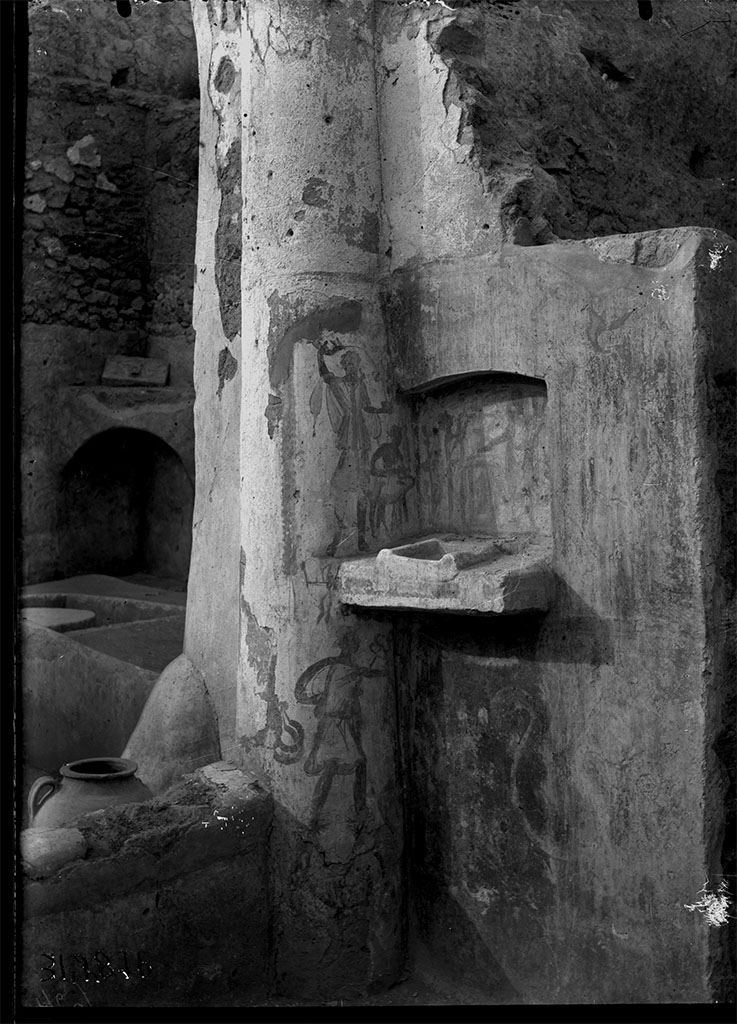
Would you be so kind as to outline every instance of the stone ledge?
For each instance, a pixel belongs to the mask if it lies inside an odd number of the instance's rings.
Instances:
[[[188,776],[156,800],[95,811],[79,818],[74,829],[47,829],[43,841],[28,834],[42,830],[27,830],[20,839],[30,851],[39,845],[41,860],[28,861],[27,875],[34,879],[25,885],[24,910],[26,917],[42,916],[103,904],[116,896],[157,888],[162,882],[180,878],[214,864],[254,851],[263,843],[271,822],[272,800],[252,776],[225,762],[216,762]],[[79,837],[75,845],[70,834]]]
[[[78,819],[76,830],[54,829],[52,833],[76,832],[85,847],[86,859],[69,862],[52,877],[28,882],[24,889],[22,987],[23,1005],[49,1005],[72,997],[74,1005],[121,1006],[182,1005],[217,1005],[224,992],[252,999],[265,992],[269,981],[270,907],[268,832],[272,816],[272,799],[249,774],[228,763],[218,761],[183,778],[158,799],[97,811]]]
[[[340,567],[337,580],[338,597],[343,603],[370,608],[443,612],[459,614],[503,614],[548,610],[555,592],[551,561],[551,543],[544,539],[521,545],[509,543],[503,539],[443,538],[430,537],[381,551],[377,555],[345,560]]]
[[[114,386],[163,387],[168,385],[169,375],[169,363],[164,360],[140,356],[136,357],[115,355],[108,357],[103,370],[101,381],[103,386]]]

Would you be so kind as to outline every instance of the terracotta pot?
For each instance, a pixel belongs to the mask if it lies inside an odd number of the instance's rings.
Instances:
[[[36,780],[28,795],[29,827],[40,828],[56,827],[71,823],[83,814],[113,805],[142,802],[154,796],[148,787],[134,776],[138,766],[135,762],[117,757],[100,757],[73,761],[62,766],[60,770],[62,777],[60,781],[49,776],[43,776]]]

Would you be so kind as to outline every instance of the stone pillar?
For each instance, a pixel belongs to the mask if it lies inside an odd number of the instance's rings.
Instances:
[[[238,634],[239,459],[240,271],[241,244],[240,3],[206,3],[194,0],[192,10],[197,42],[201,88],[199,189],[194,310],[196,333],[195,366],[195,417],[197,475],[185,645],[185,654],[203,677],[216,714],[223,757],[234,757]]]
[[[722,723],[727,702],[726,587],[715,567],[728,547],[727,465],[718,462],[729,374],[726,337],[733,295],[724,285],[733,243],[714,232],[687,229],[547,245],[502,244],[546,238],[543,228],[511,202],[519,168],[506,168],[501,183],[473,164],[489,133],[475,139],[468,96],[430,53],[430,37],[476,62],[480,48],[443,5],[317,0],[194,0],[203,80],[206,84],[198,252],[198,490],[186,649],[212,689],[225,755],[262,775],[275,797],[271,865],[277,983],[281,991],[325,999],[388,985],[400,973],[406,921],[396,705],[404,698],[407,781],[412,788],[412,870],[421,936],[440,963],[465,962],[502,999],[557,1001],[709,1000],[725,992],[723,942],[693,910],[704,878],[719,892],[723,826]],[[467,622],[414,618],[395,656],[389,617],[342,608],[332,587],[341,560],[397,543],[421,530],[417,480],[437,453],[457,471],[461,506],[469,472],[487,478],[490,507],[529,471],[547,497],[558,591],[547,616]],[[502,435],[517,406],[492,391],[501,375],[524,375],[531,414],[522,416],[548,459],[548,477],[526,462],[517,476],[490,452]],[[427,443],[411,403],[425,401],[446,437]],[[459,386],[466,377],[490,388],[487,398]],[[467,432],[469,396],[480,414]],[[381,266],[393,271],[381,299]],[[393,359],[388,358],[385,321],[392,331]],[[520,489],[519,505],[532,509],[531,495]]]
[[[194,408],[196,480],[184,650],[161,674],[126,748],[126,755],[135,760],[153,792],[159,792],[178,776],[220,758],[236,758],[239,749],[235,733],[239,626],[239,445],[240,399],[238,370],[240,361],[241,179],[240,4],[234,0],[206,3],[193,0],[191,7],[197,44],[200,87],[200,147],[193,317],[196,339],[194,362],[195,403]]]
[[[390,526],[411,530],[411,503],[388,499],[388,491],[410,490],[409,452],[403,452],[402,414],[394,408],[378,289],[378,206],[381,192],[373,55],[373,2],[365,0],[342,6],[323,2],[253,0],[243,10],[243,213],[241,466],[240,649],[236,726],[244,762],[267,776],[277,808],[272,856],[278,985],[284,991],[325,995],[386,986],[398,977],[402,946],[400,867],[402,824],[397,775],[395,692],[390,623],[349,614],[334,602],[331,586],[340,559],[382,545]]]

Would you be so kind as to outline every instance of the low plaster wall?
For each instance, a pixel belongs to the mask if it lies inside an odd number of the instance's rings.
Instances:
[[[21,608],[32,608],[47,607],[92,610],[95,614],[95,627],[127,623],[135,621],[158,618],[175,613],[176,605],[162,607],[149,601],[139,601],[128,598],[113,598],[96,595],[53,593],[21,594],[20,601]]]
[[[22,661],[21,678],[23,753],[26,763],[52,772],[69,760],[101,755],[119,756],[136,724],[158,674],[91,649],[71,638],[48,629],[21,624]]]

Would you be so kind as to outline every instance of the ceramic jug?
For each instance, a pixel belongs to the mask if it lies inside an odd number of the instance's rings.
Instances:
[[[69,824],[83,814],[116,804],[142,802],[154,796],[149,788],[135,776],[138,767],[135,762],[117,757],[99,757],[73,761],[61,766],[61,781],[46,775],[38,778],[31,788],[28,798],[29,821],[30,827],[39,828],[57,827]]]

